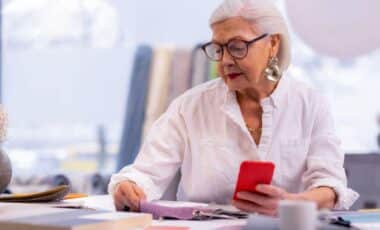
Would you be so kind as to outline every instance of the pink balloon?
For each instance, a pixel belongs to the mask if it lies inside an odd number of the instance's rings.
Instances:
[[[316,51],[322,54],[339,58],[351,58],[366,54],[380,48],[380,30],[379,26],[380,20],[380,0],[286,0],[285,4],[289,20],[293,29],[305,43],[309,45]]]

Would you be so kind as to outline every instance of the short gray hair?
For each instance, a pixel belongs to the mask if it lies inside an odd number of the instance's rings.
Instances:
[[[254,26],[260,30],[260,32],[271,34],[280,34],[280,47],[277,55],[279,62],[281,72],[284,72],[289,66],[291,58],[291,53],[289,36],[287,26],[283,17],[274,4],[272,0],[224,0],[222,4],[213,12],[209,21],[210,27],[215,23],[220,22],[226,19],[236,17],[240,17],[248,21],[253,26]]]

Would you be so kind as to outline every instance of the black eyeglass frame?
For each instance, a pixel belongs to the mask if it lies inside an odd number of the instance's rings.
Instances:
[[[202,45],[201,48],[209,59],[213,61],[221,61],[223,57],[224,53],[224,48],[225,46],[227,51],[233,58],[238,59],[242,59],[246,57],[248,53],[249,46],[254,43],[268,36],[269,34],[267,33],[265,33],[251,40],[247,41],[240,39],[232,39],[227,42],[228,43],[223,44],[215,42],[209,42]],[[232,54],[231,53],[228,47],[230,43],[237,40],[242,42],[245,43],[246,47],[246,51],[244,56],[238,57]],[[212,44],[215,44],[221,47],[221,53],[220,58],[216,59],[213,58],[209,56],[206,50],[206,47]]]

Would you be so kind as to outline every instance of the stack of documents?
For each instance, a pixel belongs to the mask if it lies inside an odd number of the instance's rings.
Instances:
[[[99,211],[87,209],[77,209],[57,208],[53,207],[49,204],[11,203],[0,203],[0,229],[4,230],[73,230],[110,229],[131,229],[144,228],[151,225],[152,217],[150,214],[115,212]]]
[[[6,194],[0,195],[0,202],[45,202],[58,201],[63,200],[64,197],[69,193],[70,189],[70,187],[66,185],[61,185],[49,190],[41,192],[36,193],[18,194]]]

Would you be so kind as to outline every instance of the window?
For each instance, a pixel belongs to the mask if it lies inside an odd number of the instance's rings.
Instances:
[[[128,25],[122,21],[121,8],[127,9],[122,2],[99,0],[3,0],[3,102],[10,118],[5,148],[12,160],[14,172],[22,176],[29,176],[32,172],[38,174],[51,174],[63,172],[80,172],[85,173],[97,171],[110,172],[114,170],[115,156],[121,131],[130,70],[131,59],[133,54],[132,35],[124,33],[124,26]],[[102,162],[103,153],[103,149],[106,153],[107,159]]]

